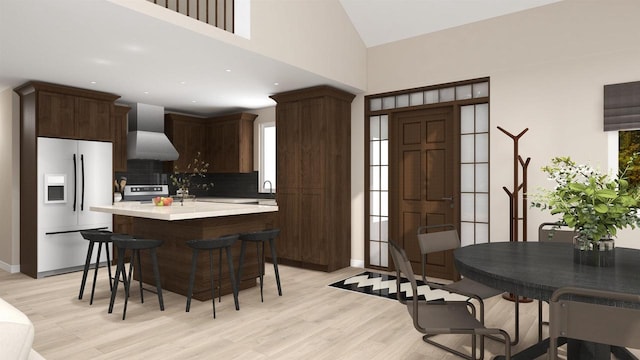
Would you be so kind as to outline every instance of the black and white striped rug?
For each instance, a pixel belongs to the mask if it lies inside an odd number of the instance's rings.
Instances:
[[[397,300],[397,293],[396,276],[368,271],[331,284],[329,286],[370,295]],[[466,297],[441,290],[434,290],[425,285],[421,280],[417,280],[418,286],[418,294],[420,299],[424,299],[429,301],[436,300],[466,300]],[[408,298],[412,297],[411,285],[406,278],[401,278],[401,284],[400,291],[405,293]]]

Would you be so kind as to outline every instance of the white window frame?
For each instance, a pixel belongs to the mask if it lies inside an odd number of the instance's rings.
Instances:
[[[259,170],[258,193],[269,193],[270,191],[269,186],[265,187],[265,181],[269,180],[272,184],[272,190],[275,195],[276,188],[276,179],[275,181],[276,171],[275,167],[276,165],[275,158],[276,148],[276,144],[274,140],[273,144],[273,148],[268,150],[272,151],[273,159],[273,167],[272,171],[273,179],[267,178],[266,174],[270,171],[264,167],[267,166],[265,159],[265,154],[267,149],[264,147],[268,145],[265,139],[265,130],[269,128],[273,128],[274,133],[276,124],[274,120],[273,122],[265,122],[259,124]],[[275,138],[275,132],[274,135]]]

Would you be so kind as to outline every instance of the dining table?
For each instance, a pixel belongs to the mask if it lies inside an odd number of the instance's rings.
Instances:
[[[578,264],[573,261],[574,249],[573,244],[546,242],[492,242],[461,247],[454,251],[454,261],[457,269],[461,275],[470,279],[514,295],[548,302],[555,290],[567,286],[582,287],[614,292],[640,294],[640,250],[620,247],[615,248],[615,262],[613,266],[600,267]],[[567,359],[610,359],[611,353],[619,359],[639,359],[625,348],[561,338],[559,344],[567,343]],[[512,356],[513,359],[533,359],[547,353],[550,339],[546,338]],[[624,306],[640,306],[640,304],[627,304]]]

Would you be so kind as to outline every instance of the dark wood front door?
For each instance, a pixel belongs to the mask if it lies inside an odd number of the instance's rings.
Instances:
[[[459,224],[457,202],[459,190],[458,170],[459,154],[458,127],[454,122],[453,106],[433,109],[397,113],[394,117],[396,146],[394,153],[397,177],[396,184],[397,194],[393,205],[395,209],[395,237],[404,248],[417,274],[421,272],[420,250],[417,241],[417,230],[420,225]],[[457,276],[453,264],[452,251],[428,255],[427,275],[451,280]]]

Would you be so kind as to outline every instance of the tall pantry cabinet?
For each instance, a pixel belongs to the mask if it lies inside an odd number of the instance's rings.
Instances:
[[[350,147],[351,105],[354,95],[328,86],[321,86],[282,93],[271,96],[277,103],[276,116],[277,203],[279,207],[278,220],[281,232],[277,242],[278,261],[284,264],[325,271],[333,271],[350,265],[351,229],[350,204]]]

